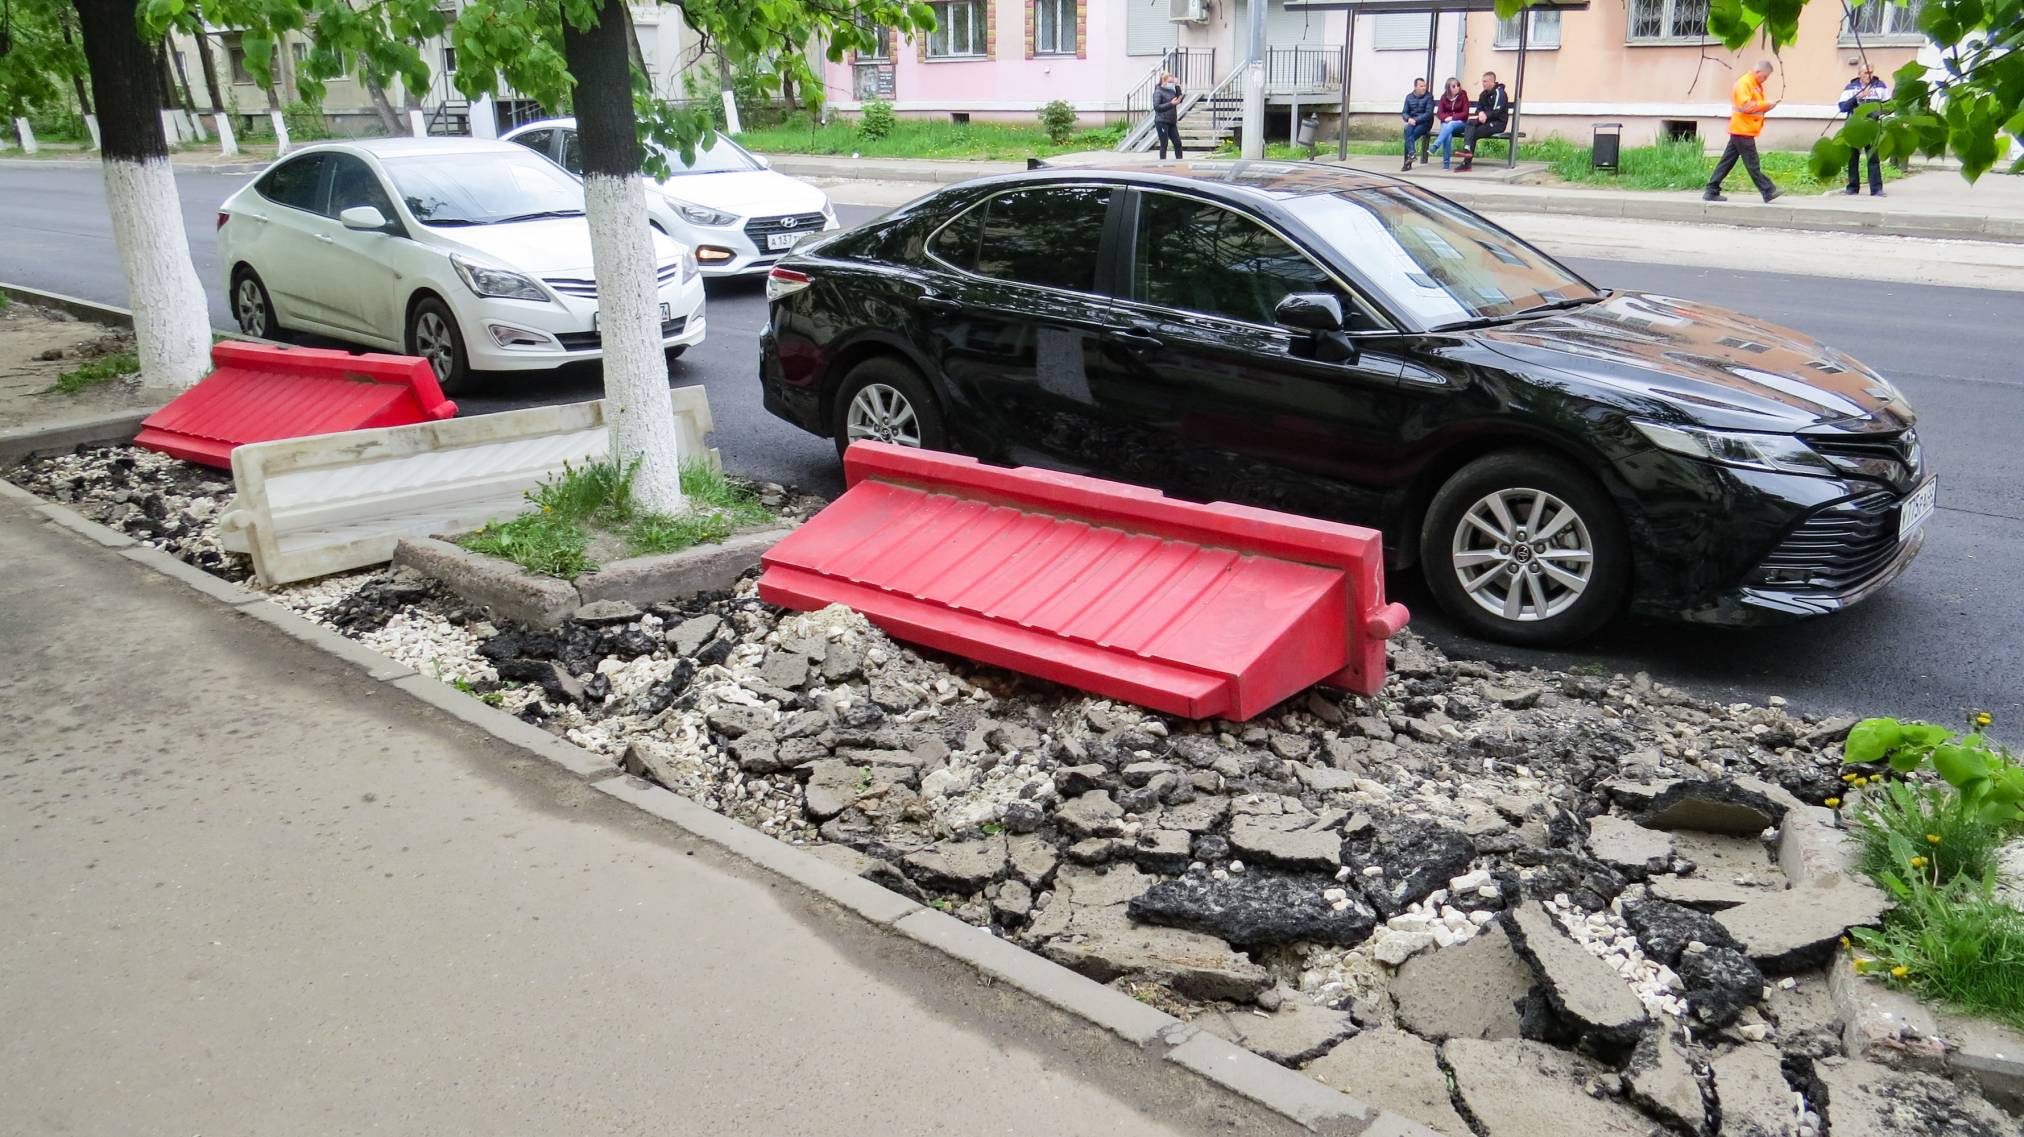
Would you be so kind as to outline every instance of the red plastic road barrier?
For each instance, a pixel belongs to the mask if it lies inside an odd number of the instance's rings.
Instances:
[[[377,427],[394,426],[451,418],[457,406],[443,396],[429,362],[415,357],[286,347],[225,340],[213,345],[213,373],[146,419],[134,444],[194,462],[229,469],[231,451],[236,445]]]
[[[1249,719],[1317,681],[1371,695],[1383,684],[1385,640],[1406,624],[1406,608],[1383,599],[1381,542],[1375,531],[1248,507],[1173,501],[1152,490],[1050,471],[987,467],[970,458],[875,443],[856,443],[845,456],[847,492],[764,555],[759,595],[770,603],[806,611],[841,602],[899,638],[1182,716]]]

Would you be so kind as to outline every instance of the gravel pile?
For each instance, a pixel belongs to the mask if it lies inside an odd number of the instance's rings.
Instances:
[[[1827,1087],[1854,1058],[1838,1054],[1833,1034],[1780,1004],[1826,986],[1820,968],[1843,927],[1820,911],[1876,912],[1839,891],[1838,907],[1788,901],[1775,854],[1787,816],[1837,794],[1847,720],[1697,699],[1642,675],[1601,677],[1452,660],[1408,632],[1393,642],[1386,688],[1370,699],[1317,688],[1250,722],[1189,722],[899,644],[846,608],[789,614],[758,601],[753,584],[647,608],[603,601],[549,632],[496,624],[406,569],[349,574],[280,591],[274,599],[686,796],[1245,1043],[1253,1049],[1446,1131],[1499,1102],[1581,1116],[1582,1132],[1798,1133],[2015,1134],[2017,1125],[1976,1096],[1909,1092],[1881,1129],[1836,1121]],[[124,451],[45,463],[30,485],[57,488],[130,533],[201,505],[206,474],[191,475],[187,493],[134,484],[159,468]],[[1401,1064],[1399,1100],[1354,1075],[1364,1039]],[[154,537],[204,554],[203,527]]]

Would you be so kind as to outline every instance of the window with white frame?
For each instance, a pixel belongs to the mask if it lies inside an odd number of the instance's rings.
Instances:
[[[1558,49],[1561,41],[1561,12],[1556,10],[1526,12],[1523,16],[1530,19],[1526,42],[1527,49]],[[1519,45],[1519,16],[1498,20],[1494,41],[1494,48],[1515,50]]]
[[[872,37],[871,45],[857,51],[857,57],[861,60],[883,60],[890,57],[891,29],[881,26],[874,26],[866,29]]]
[[[1700,43],[1708,40],[1706,29],[1709,10],[1708,0],[1629,0],[1627,43]]]
[[[938,26],[929,34],[927,55],[931,58],[981,57],[986,53],[986,4],[980,0],[945,0],[931,5]]]
[[[1035,21],[1035,53],[1039,55],[1057,54],[1072,55],[1077,52],[1077,0],[1033,0]]]
[[[1926,39],[1917,25],[1924,0],[1911,0],[1907,3],[1897,3],[1892,0],[1869,0],[1854,5],[1852,16],[1845,16],[1839,41],[1850,46],[1858,43],[1923,43]]]
[[[1372,48],[1377,51],[1426,51],[1430,28],[1428,16],[1416,13],[1380,13],[1372,16]]]

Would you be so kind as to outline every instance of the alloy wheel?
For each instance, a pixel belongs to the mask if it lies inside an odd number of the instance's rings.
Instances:
[[[259,283],[250,276],[241,277],[235,293],[235,312],[241,332],[247,335],[264,338],[269,336],[266,315],[266,301]]]
[[[437,313],[425,311],[417,318],[414,335],[414,352],[429,360],[439,383],[452,377],[455,364],[455,348],[453,338],[445,322]]]
[[[922,444],[920,423],[914,407],[904,394],[892,386],[875,382],[865,386],[851,399],[846,422],[848,441],[869,440],[919,448]]]
[[[1452,567],[1464,593],[1479,606],[1502,619],[1525,622],[1551,619],[1580,601],[1594,574],[1594,544],[1585,521],[1567,502],[1543,490],[1511,487],[1486,494],[1464,513],[1451,540]]]

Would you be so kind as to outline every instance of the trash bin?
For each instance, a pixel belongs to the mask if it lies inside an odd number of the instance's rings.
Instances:
[[[1298,124],[1294,141],[1296,145],[1312,148],[1315,144],[1319,126],[1318,115],[1309,114],[1302,117]]]
[[[1592,152],[1592,165],[1595,170],[1619,171],[1622,123],[1596,123],[1593,129]]]

